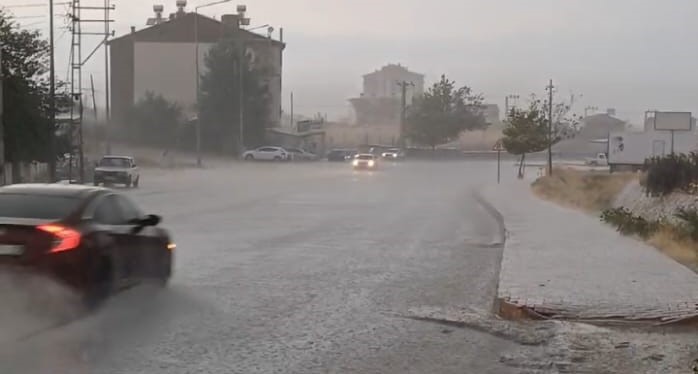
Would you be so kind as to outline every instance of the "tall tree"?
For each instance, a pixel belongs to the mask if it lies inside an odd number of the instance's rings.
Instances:
[[[3,97],[4,114],[3,119],[4,131],[5,159],[16,164],[25,161],[47,161],[51,158],[55,159],[60,152],[66,149],[56,149],[56,154],[49,154],[50,135],[56,131],[51,127],[49,108],[50,99],[48,69],[50,49],[47,41],[41,38],[40,32],[19,29],[11,16],[0,8],[0,47],[2,51]],[[57,97],[57,110],[64,110],[70,106],[70,97],[66,94],[62,94]],[[57,145],[65,144],[65,141],[58,140]],[[58,88],[63,85],[59,81]],[[18,171],[16,167],[12,169]]]
[[[406,118],[406,131],[407,137],[417,144],[428,145],[433,149],[438,145],[444,144],[457,139],[465,131],[483,129],[488,126],[485,120],[482,110],[482,96],[473,93],[471,88],[466,86],[458,88],[455,82],[448,79],[443,74],[440,80],[427,90],[421,97],[415,98],[413,105],[408,111]]]
[[[521,156],[518,172],[519,179],[523,177],[525,159],[526,154],[540,152],[562,140],[574,137],[578,131],[579,117],[571,113],[571,104],[566,102],[554,103],[552,109],[552,129],[550,128],[549,115],[549,105],[547,100],[539,100],[536,95],[530,95],[529,108],[521,109],[514,107],[508,112],[503,133],[502,144],[508,153]]]
[[[544,108],[539,100],[533,100],[527,109],[512,108],[508,114],[503,133],[502,144],[508,153],[521,156],[518,171],[518,177],[522,179],[526,154],[542,151],[546,149],[549,143],[549,127],[547,117]]]
[[[270,126],[269,115],[270,98],[267,82],[268,71],[255,66],[248,54],[244,53],[241,44],[235,39],[227,37],[212,47],[205,58],[206,73],[201,77],[201,94],[200,107],[202,130],[202,143],[204,147],[216,149],[220,151],[240,152],[240,85],[243,84],[243,147],[247,148],[263,144],[267,128]]]
[[[182,115],[182,109],[178,104],[170,102],[161,95],[156,95],[152,92],[146,92],[145,96],[138,101],[132,108],[130,115],[129,126],[128,131],[131,138],[135,141],[141,142],[146,144],[164,147],[168,149],[177,145]]]

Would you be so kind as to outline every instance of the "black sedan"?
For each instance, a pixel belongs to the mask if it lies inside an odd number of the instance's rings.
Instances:
[[[132,286],[144,281],[153,281],[164,286],[171,277],[174,245],[167,231],[157,226],[160,222],[160,217],[155,215],[144,215],[130,199],[109,189],[88,186],[41,184],[10,185],[0,188],[0,265],[50,277],[79,292],[88,305],[95,305],[117,290]]]

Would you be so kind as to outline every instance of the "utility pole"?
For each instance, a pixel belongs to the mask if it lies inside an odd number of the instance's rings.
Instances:
[[[548,118],[549,124],[548,122],[549,127],[548,140],[548,175],[551,176],[553,175],[552,150],[553,134],[553,120],[552,116],[553,110],[553,88],[554,90],[553,80],[551,79],[547,88],[549,92],[548,107]]]
[[[95,124],[94,127],[94,142],[95,149],[99,149],[99,143],[100,139],[97,130],[97,125],[99,121],[98,114],[98,110],[96,102],[95,88],[93,76],[91,73],[90,75],[91,93]]]
[[[414,83],[406,81],[401,81],[397,82],[401,89],[401,105],[400,128],[399,145],[403,150],[406,146],[406,120],[407,98],[407,88],[411,86],[414,87]]]
[[[246,58],[245,47],[245,43],[246,42],[242,41],[242,46],[240,54],[239,69],[239,142],[240,146],[238,151],[242,154],[245,150],[244,137],[244,67],[244,59]]]
[[[84,113],[83,97],[82,66],[96,53],[103,43],[106,43],[109,34],[105,32],[82,32],[82,23],[108,23],[113,21],[109,19],[86,19],[82,18],[82,10],[94,11],[97,10],[103,10],[106,16],[113,7],[108,5],[108,0],[106,0],[104,7],[88,6],[81,6],[81,0],[71,0],[71,57],[70,65],[71,99],[72,103],[70,113],[71,155],[71,160],[69,170],[69,180],[72,180],[72,156],[74,152],[74,135],[75,127],[77,127],[77,143],[79,162],[79,182],[84,184],[85,180],[84,149],[83,128],[83,111]],[[100,44],[91,52],[84,61],[82,57],[82,37],[85,35],[98,35],[104,38]],[[107,72],[105,72],[107,82],[109,78]],[[107,25],[104,30],[109,30]]]
[[[55,65],[54,14],[54,0],[49,0],[49,9],[50,58],[50,81],[49,114],[50,118],[49,129],[49,158],[48,162],[49,174],[49,182],[53,183],[57,181],[56,172],[56,153],[55,140],[56,122],[55,83]]]
[[[82,128],[82,51],[81,12],[81,7],[80,0],[72,0],[72,6],[71,29],[72,33],[71,40],[72,59],[71,64],[71,101],[72,101],[70,118],[71,138],[74,130],[73,125],[78,126],[79,176],[79,182],[82,183],[84,174],[83,159]],[[68,180],[72,182],[72,161],[73,149],[71,149],[71,156]],[[75,106],[76,100],[78,102],[77,115]]]
[[[290,94],[290,114],[291,118],[290,122],[291,124],[291,128],[294,128],[294,95],[292,91]]]
[[[110,29],[110,23],[109,19],[110,15],[109,11],[111,10],[110,0],[104,0],[104,31],[105,35],[104,39],[105,79],[105,130],[106,154],[111,154],[110,123],[110,117],[111,113],[110,108],[110,76],[109,53],[108,39],[111,32]]]

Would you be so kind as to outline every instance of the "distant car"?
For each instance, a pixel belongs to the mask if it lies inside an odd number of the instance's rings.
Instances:
[[[288,150],[289,155],[289,159],[295,161],[312,161],[317,159],[317,156],[314,154],[304,150],[300,148],[285,148],[287,152]]]
[[[377,168],[378,159],[375,155],[371,154],[357,154],[352,161],[352,165],[354,169],[373,169]]]
[[[271,146],[266,146],[251,150],[243,153],[243,159],[250,161],[254,160],[273,161],[284,161],[289,159],[289,154],[284,148]]]
[[[598,153],[595,157],[587,158],[585,158],[585,164],[591,166],[607,166],[608,164],[608,159],[606,155],[606,153]]]
[[[403,151],[398,148],[392,148],[385,151],[381,154],[382,158],[389,159],[397,160],[398,159],[404,158],[405,155]]]
[[[352,160],[357,151],[345,149],[334,149],[327,153],[327,157],[328,161],[342,162]]]
[[[174,245],[168,232],[158,226],[162,218],[155,215],[146,215],[127,197],[105,188],[79,185],[39,184],[18,184],[0,188],[0,264],[25,272],[49,277],[77,291],[88,304],[93,305],[107,297],[113,292],[149,280],[165,285],[171,276]]]
[[[135,161],[132,157],[124,156],[104,156],[96,165],[93,178],[95,187],[101,184],[109,185],[110,184],[122,184],[128,187],[138,187],[140,182],[140,173]]]

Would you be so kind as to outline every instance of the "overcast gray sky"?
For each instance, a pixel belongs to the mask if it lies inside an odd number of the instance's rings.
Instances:
[[[620,117],[638,122],[645,109],[698,111],[698,47],[698,0],[338,0],[241,0],[204,9],[202,13],[212,16],[235,12],[235,4],[246,3],[253,26],[268,23],[285,30],[284,81],[285,96],[294,91],[297,113],[326,112],[335,118],[348,112],[347,99],[360,94],[361,75],[391,62],[406,65],[412,70],[426,74],[429,83],[442,73],[483,93],[488,101],[503,105],[504,96],[511,93],[526,95],[533,92],[542,93],[548,79],[552,78],[559,86],[558,96],[567,98],[571,92],[583,95],[577,107],[580,112],[587,105],[617,108]],[[152,3],[163,3],[168,13],[175,10],[175,0],[113,0],[117,7],[114,26],[118,35],[128,32],[130,26],[144,27],[146,18],[152,15]],[[59,44],[59,67],[67,70],[68,35],[63,35]],[[102,81],[102,60],[97,60],[88,66],[100,86]],[[13,8],[16,15],[41,14],[43,8]],[[0,0],[0,4],[44,3],[48,0]],[[190,0],[188,8],[209,2],[209,0]],[[104,0],[82,0],[84,5],[99,5]],[[24,24],[43,21],[39,19],[23,19]],[[47,22],[34,26],[46,28]]]

